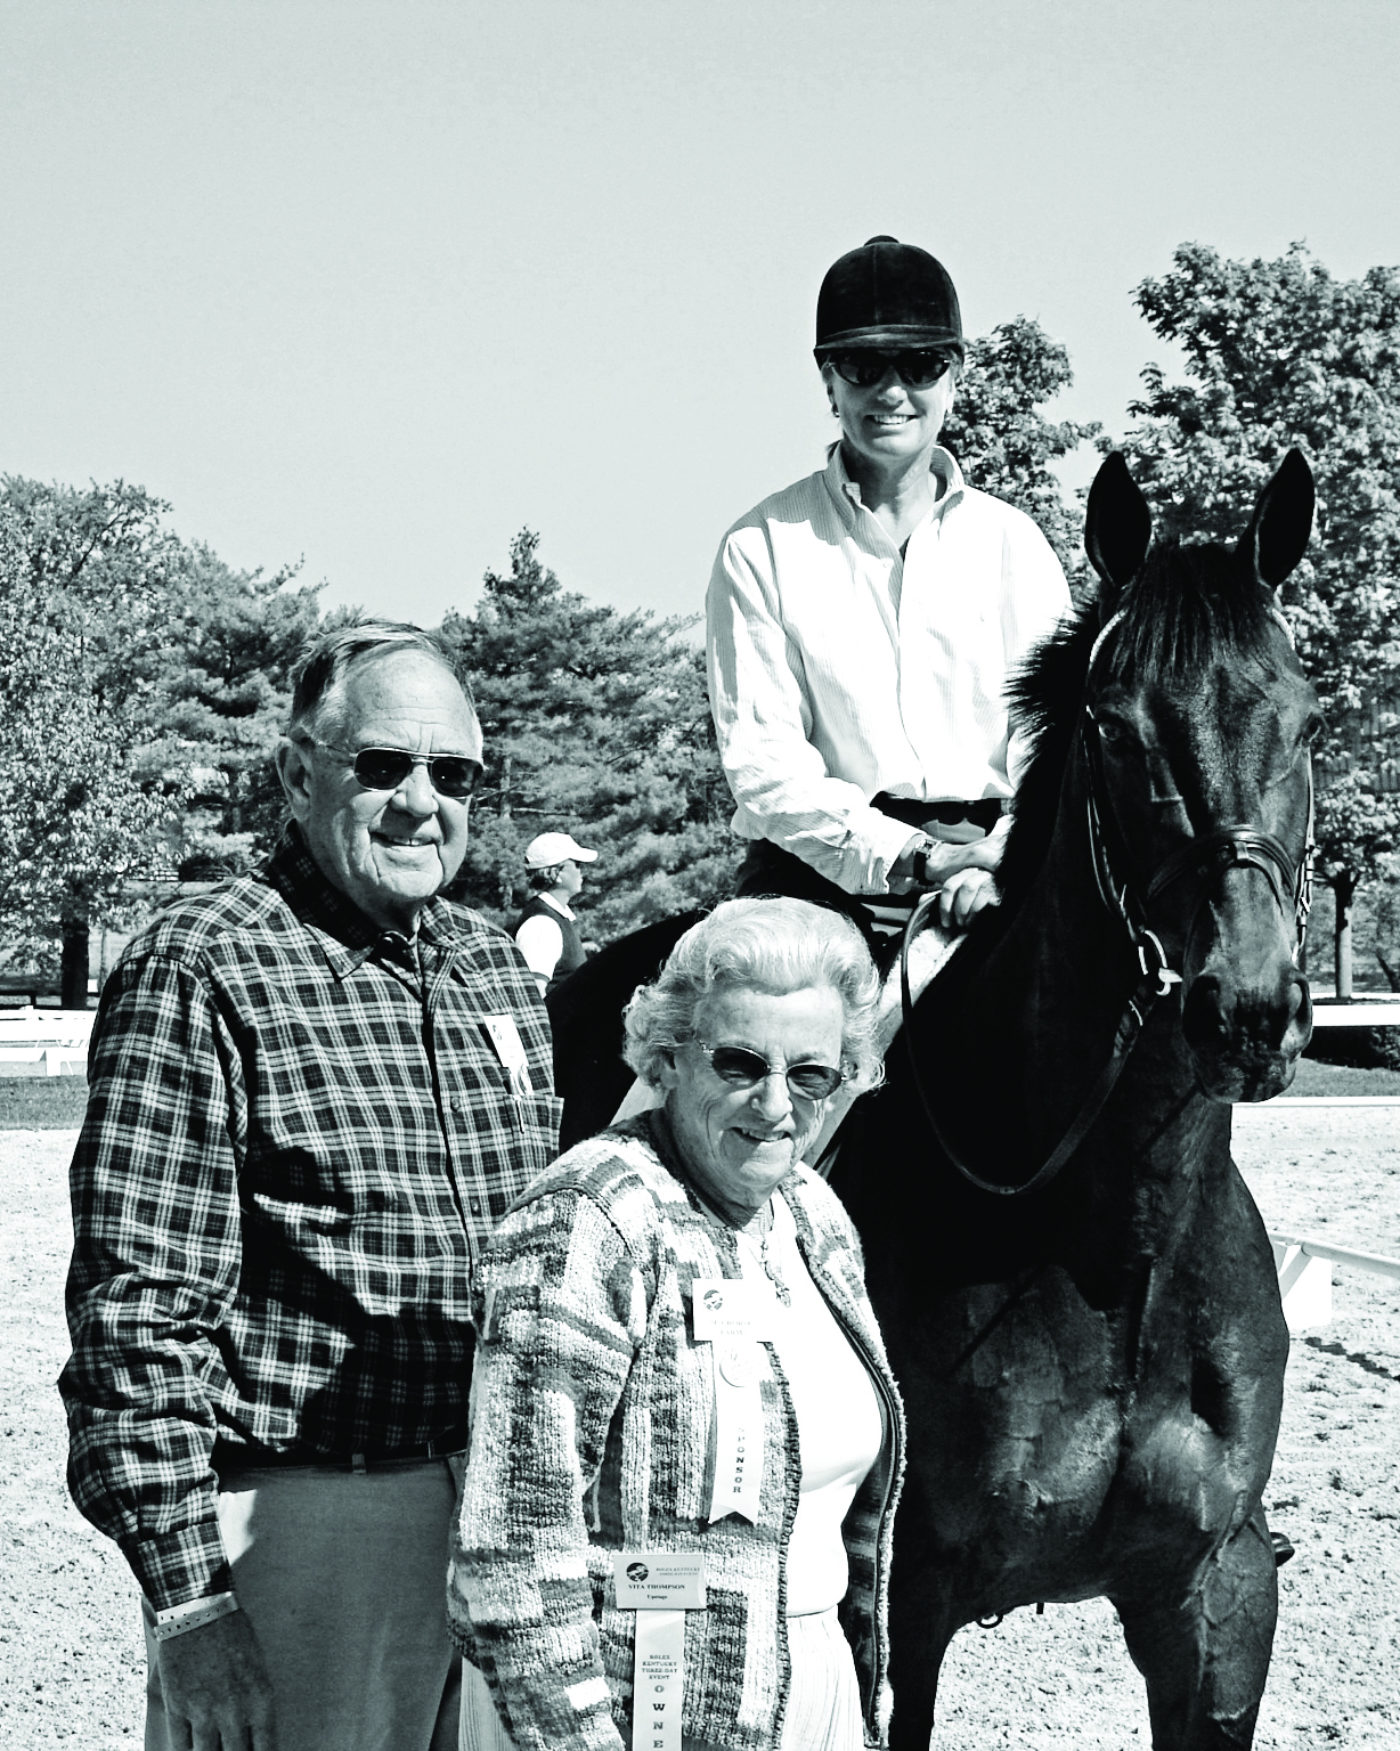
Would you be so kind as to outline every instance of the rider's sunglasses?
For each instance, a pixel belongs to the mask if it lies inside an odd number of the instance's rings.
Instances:
[[[864,349],[831,352],[826,359],[842,379],[854,387],[869,388],[879,384],[892,367],[905,387],[925,390],[938,382],[953,363],[953,355],[937,349],[883,351]]]
[[[724,1082],[739,1088],[751,1088],[776,1072],[759,1053],[743,1047],[723,1045],[712,1046],[698,1040],[694,1043],[709,1061],[714,1072]],[[782,1073],[791,1093],[811,1102],[829,1098],[846,1079],[846,1073],[839,1069],[817,1063],[801,1063],[790,1066]]]
[[[324,747],[353,756],[351,764],[357,782],[366,789],[378,791],[395,791],[406,781],[416,765],[426,766],[434,791],[452,800],[465,800],[471,797],[482,775],[483,768],[480,762],[467,756],[450,754],[424,756],[393,748],[336,748],[335,744],[319,743]]]

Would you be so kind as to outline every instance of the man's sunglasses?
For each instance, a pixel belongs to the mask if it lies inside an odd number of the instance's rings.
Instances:
[[[926,349],[887,351],[854,349],[829,353],[827,360],[842,379],[854,387],[869,388],[879,384],[892,367],[905,387],[924,390],[938,382],[953,363],[953,355],[943,351]]]
[[[465,800],[471,797],[482,775],[482,763],[467,756],[451,754],[423,756],[392,748],[363,748],[355,750],[326,743],[319,745],[353,756],[351,763],[355,778],[366,789],[377,791],[395,791],[406,781],[416,766],[426,766],[432,786],[437,793],[452,800]]]
[[[746,1048],[725,1045],[711,1046],[697,1040],[695,1044],[709,1061],[714,1072],[721,1080],[735,1087],[751,1088],[776,1073],[761,1055]],[[829,1098],[846,1079],[846,1073],[839,1069],[817,1063],[800,1063],[789,1067],[782,1073],[791,1093],[812,1102]]]

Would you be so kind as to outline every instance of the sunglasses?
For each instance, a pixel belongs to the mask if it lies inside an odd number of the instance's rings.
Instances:
[[[854,387],[869,388],[879,384],[891,368],[907,388],[926,389],[938,382],[953,363],[953,355],[942,351],[925,349],[888,351],[858,349],[829,353],[827,360],[843,380]]]
[[[431,784],[437,793],[452,800],[465,800],[471,797],[482,775],[482,763],[465,755],[448,754],[424,756],[393,748],[364,748],[356,750],[327,743],[317,744],[353,756],[351,764],[356,781],[367,790],[390,791],[398,789],[408,778],[415,767],[422,765],[427,768]]]
[[[752,1088],[776,1072],[760,1054],[746,1048],[724,1045],[712,1046],[697,1040],[695,1044],[708,1060],[714,1072],[722,1081],[739,1088]],[[846,1079],[846,1071],[817,1063],[802,1063],[790,1066],[782,1073],[791,1093],[809,1101],[828,1099]]]

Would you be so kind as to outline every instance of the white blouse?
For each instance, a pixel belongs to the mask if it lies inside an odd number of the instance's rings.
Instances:
[[[814,1282],[800,1253],[793,1214],[781,1196],[772,1198],[773,1223],[766,1237],[741,1231],[739,1237],[744,1276],[768,1276],[787,1291],[790,1305],[779,1307],[774,1346],[791,1394],[799,1432],[802,1466],[801,1495],[787,1555],[787,1613],[793,1617],[829,1610],[845,1596],[850,1578],[841,1528],[856,1492],[879,1455],[884,1437],[881,1403],[868,1372]]]

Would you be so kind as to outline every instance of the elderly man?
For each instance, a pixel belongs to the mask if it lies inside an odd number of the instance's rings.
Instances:
[[[457,1676],[444,1626],[443,1575],[455,1480],[449,1461],[464,1448],[473,1335],[468,1312],[473,1264],[493,1225],[555,1152],[557,1122],[547,1025],[533,979],[508,938],[438,894],[460,867],[483,746],[475,711],[445,647],[415,627],[374,621],[328,634],[303,659],[278,768],[293,819],[265,870],[171,907],[130,944],[104,990],[90,1058],[90,1104],[73,1163],[75,1246],[67,1295],[74,1352],[60,1380],[71,1427],[70,1485],[81,1510],[119,1542],[143,1592],[149,1667],[146,1751],[445,1750],[456,1745]]]
[[[957,928],[995,897],[993,881],[1025,752],[1010,734],[1004,688],[1022,660],[1072,606],[1062,569],[1042,534],[1024,513],[970,486],[938,438],[953,403],[964,347],[959,303],[951,278],[934,256],[881,235],[840,258],[826,274],[817,300],[816,359],[840,434],[823,469],[761,503],[731,528],[720,547],[708,594],[709,686],[719,751],[737,806],[733,830],[751,843],[739,883],[741,893],[783,892],[840,906],[862,923],[906,909],[924,889],[937,890],[942,923]]]

